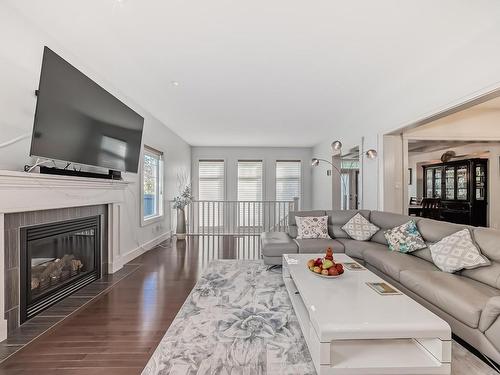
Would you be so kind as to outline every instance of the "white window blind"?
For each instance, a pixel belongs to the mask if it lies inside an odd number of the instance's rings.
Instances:
[[[199,180],[198,199],[201,200],[220,201],[224,200],[224,188],[225,184],[224,167],[224,160],[199,160]]]
[[[263,197],[263,165],[262,161],[238,161],[238,201],[260,201]]]
[[[219,203],[213,201],[223,201],[225,194],[225,168],[223,160],[199,160],[199,180],[198,199],[203,202],[196,206],[197,214],[199,218],[198,225],[209,230],[222,226],[224,221],[222,216],[223,208]]]
[[[263,197],[263,165],[262,161],[249,161],[238,161],[238,198],[240,210],[239,208],[239,228],[253,228],[261,226],[262,222],[262,207],[261,203],[255,201],[262,201]]]
[[[295,197],[299,198],[301,193],[301,161],[276,161],[276,201],[293,201]]]

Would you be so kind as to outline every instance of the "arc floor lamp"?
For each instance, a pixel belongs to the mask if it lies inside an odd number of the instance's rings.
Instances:
[[[332,167],[331,173],[330,175],[327,171],[327,175],[332,176],[332,208],[334,209],[335,204],[334,199],[334,190],[333,169],[337,172],[341,184],[344,188],[344,193],[348,190],[345,181],[342,177],[342,171],[341,173],[342,165],[342,142],[338,140],[331,143],[332,159],[331,161],[325,159],[319,158],[313,158],[310,164],[314,167],[320,166],[320,162],[324,162],[328,164]],[[377,156],[377,151],[373,149],[369,149],[363,154],[369,159],[375,159]],[[344,210],[348,206],[346,200],[347,196],[341,197],[344,201]],[[338,157],[340,168],[335,165],[335,157]]]

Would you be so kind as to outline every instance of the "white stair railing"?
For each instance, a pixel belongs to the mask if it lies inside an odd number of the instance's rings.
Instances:
[[[185,208],[187,227],[187,234],[192,235],[220,235],[253,236],[258,235],[262,232],[267,231],[281,231],[283,232],[288,230],[288,215],[290,211],[298,210],[299,205],[299,201],[296,197],[293,201],[214,201],[202,200],[194,201]]]

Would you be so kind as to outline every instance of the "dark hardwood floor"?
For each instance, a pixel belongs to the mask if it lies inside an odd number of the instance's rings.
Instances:
[[[130,263],[139,265],[138,269],[111,288],[109,292],[89,303],[3,362],[0,366],[0,374],[18,375],[23,374],[114,375],[140,374],[143,368],[172,321],[197,280],[204,266],[212,259],[259,259],[258,237],[235,238],[230,236],[220,237],[208,236],[190,238],[186,241],[167,243],[148,252]]]

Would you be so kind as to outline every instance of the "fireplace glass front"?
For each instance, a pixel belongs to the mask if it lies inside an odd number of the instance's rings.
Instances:
[[[29,319],[50,306],[100,277],[100,216],[79,219],[21,228],[21,323]]]

